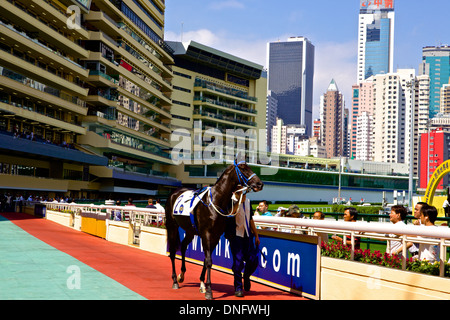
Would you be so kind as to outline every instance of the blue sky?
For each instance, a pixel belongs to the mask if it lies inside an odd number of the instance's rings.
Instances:
[[[314,117],[318,114],[319,96],[325,92],[331,79],[335,79],[340,90],[345,96],[347,108],[350,107],[351,87],[356,81],[357,43],[357,34],[359,7],[359,0],[282,0],[278,1],[268,0],[166,0],[165,40],[186,41],[193,40],[212,47],[262,65],[266,67],[266,43],[280,40],[284,41],[291,36],[305,36],[312,42],[315,48]],[[450,10],[450,0],[395,0],[394,72],[398,68],[417,68],[421,60],[422,46],[450,44],[448,19]]]

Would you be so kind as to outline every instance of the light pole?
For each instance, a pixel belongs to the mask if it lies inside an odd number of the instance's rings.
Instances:
[[[414,163],[414,117],[415,93],[414,86],[415,88],[415,83],[414,79],[412,79],[406,83],[407,88],[411,89],[411,109],[410,116],[411,114],[410,125],[410,147],[409,176],[408,199],[408,205],[411,209],[413,206],[413,201],[412,197],[413,189],[413,185]]]

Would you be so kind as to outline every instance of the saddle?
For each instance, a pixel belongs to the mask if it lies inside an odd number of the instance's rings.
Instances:
[[[176,198],[175,204],[173,208],[173,213],[174,217],[181,216],[185,216],[190,218],[193,227],[197,230],[193,212],[195,208],[200,202],[204,203],[202,199],[206,193],[210,193],[211,187],[205,187],[197,190],[189,190],[184,192]]]

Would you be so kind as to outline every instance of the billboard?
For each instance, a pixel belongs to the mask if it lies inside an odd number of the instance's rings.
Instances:
[[[272,286],[313,299],[319,299],[320,259],[320,247],[318,243],[318,237],[306,235],[263,230],[259,230],[260,245],[258,258],[259,262],[258,267],[253,275],[252,280]],[[231,273],[233,258],[231,253],[229,241],[222,235],[220,240],[212,255],[213,266]],[[186,251],[186,258],[202,264],[204,260],[204,254],[202,248],[200,237],[196,235]],[[184,239],[184,231],[180,229],[180,239]]]
[[[360,9],[362,10],[366,10],[370,11],[386,9],[394,9],[394,0],[360,0]]]

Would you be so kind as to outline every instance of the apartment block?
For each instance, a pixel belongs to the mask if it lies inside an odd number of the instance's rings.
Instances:
[[[0,111],[0,124],[2,185],[4,189],[56,195],[64,195],[75,198],[163,196],[182,183],[171,172],[172,164],[170,152],[172,75],[173,58],[171,49],[164,42],[164,1],[112,0],[74,1],[68,0],[44,1],[7,0],[0,3]]]
[[[169,41],[168,43],[172,49],[175,62],[173,68],[172,123],[172,128],[186,130],[192,138],[190,154],[191,159],[185,159],[186,173],[179,173],[186,178],[182,181],[200,183],[204,181],[190,177],[209,176],[212,183],[216,180],[218,171],[223,170],[223,166],[207,166],[203,160],[221,162],[225,160],[232,161],[239,152],[246,157],[248,161],[256,163],[258,159],[256,151],[266,152],[267,147],[266,134],[266,112],[267,80],[263,73],[263,66],[193,41],[185,42],[177,42]],[[209,152],[212,148],[219,154]],[[211,159],[204,158],[211,153]],[[174,141],[173,147],[177,145],[178,141]],[[209,133],[218,133],[215,137]]]

